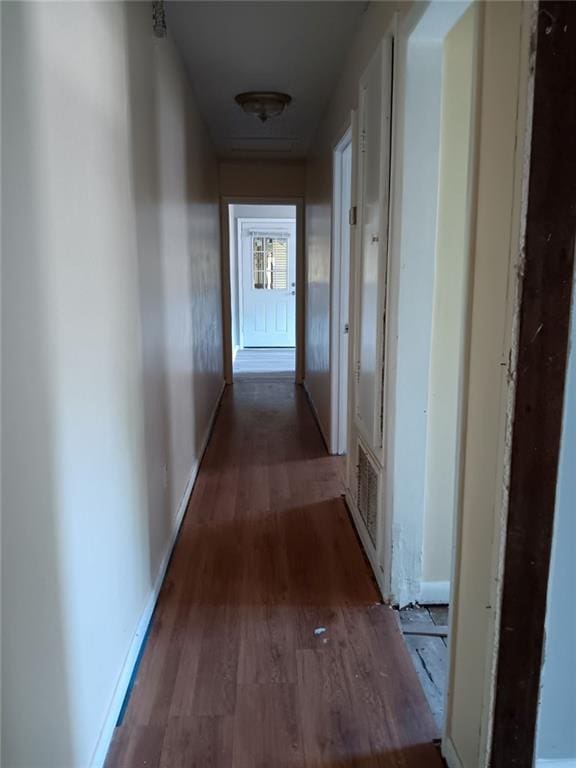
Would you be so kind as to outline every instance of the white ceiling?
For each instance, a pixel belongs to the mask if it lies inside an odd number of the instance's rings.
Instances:
[[[166,3],[168,34],[173,36],[183,56],[200,109],[218,151],[224,156],[240,157],[271,154],[287,157],[303,157],[306,152],[342,67],[357,21],[368,3],[362,1],[276,2],[236,2],[192,2],[188,0],[173,0]],[[234,101],[235,94],[250,90],[273,90],[289,93],[294,100],[281,116],[262,124],[256,118],[246,115]]]

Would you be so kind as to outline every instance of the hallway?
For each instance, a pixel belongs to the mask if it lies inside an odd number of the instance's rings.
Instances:
[[[116,729],[106,768],[132,768],[137,766],[267,768],[291,767],[434,768],[442,763],[431,741],[438,734],[391,609],[382,606],[341,497],[341,459],[328,456],[302,389],[289,381],[245,380],[226,390],[153,619],[151,631],[121,725]]]

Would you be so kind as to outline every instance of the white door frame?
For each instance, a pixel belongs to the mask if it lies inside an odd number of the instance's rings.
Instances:
[[[294,259],[296,259],[296,221],[292,219],[286,219],[274,218],[266,219],[255,217],[239,217],[237,221],[236,244],[236,267],[238,279],[238,306],[239,334],[240,348],[244,348],[244,329],[243,325],[244,299],[243,272],[243,236],[242,231],[244,226],[248,225],[263,232],[275,232],[290,230],[290,236],[294,238],[293,244],[289,246],[289,253],[293,248]],[[296,263],[294,263],[293,270],[289,270],[289,278],[291,271],[295,276],[296,270]]]
[[[230,243],[229,206],[234,204],[257,205],[292,205],[296,207],[296,350],[295,383],[302,383],[304,376],[304,293],[305,289],[303,225],[304,209],[304,198],[289,196],[284,197],[220,196],[221,261],[222,326],[223,348],[223,370],[225,383],[233,385],[233,362],[230,271]]]
[[[344,222],[349,220],[349,210],[353,204],[353,158],[351,158],[350,177],[347,181],[349,188],[349,203],[344,203],[343,184],[347,182],[344,176],[344,153],[347,148],[353,151],[352,116],[333,149],[333,195],[332,218],[331,297],[331,334],[330,355],[331,403],[330,451],[334,454],[345,454],[347,450],[348,398],[348,355],[344,352],[350,345],[345,343],[349,334],[350,312],[351,229],[348,229],[348,238],[344,238],[345,229]]]
[[[445,37],[470,6],[470,0],[457,0],[451,3],[432,3],[416,7],[400,21],[395,47],[394,176],[391,229],[390,260],[391,301],[388,310],[390,332],[387,356],[392,373],[388,386],[386,411],[395,415],[388,425],[385,439],[393,473],[387,484],[383,513],[386,529],[387,551],[384,556],[389,597],[402,606],[423,598],[431,602],[449,602],[450,581],[426,583],[428,595],[422,595],[424,527],[425,522],[428,458],[428,422],[430,410],[430,370],[433,336],[432,328],[434,295],[437,290],[435,268],[435,243],[437,232],[437,193],[441,181],[437,170],[434,180],[430,172],[421,180],[419,170],[410,165],[410,158],[427,139],[429,145],[441,142],[441,92],[443,79],[439,84],[437,137],[432,129],[416,140],[413,135],[414,113],[407,101],[422,71],[422,53],[429,59],[429,70],[442,61],[442,48]],[[426,222],[421,233],[408,237],[416,228],[410,226],[410,219],[418,205],[433,211],[435,222]],[[416,289],[419,328],[411,320],[414,315],[413,295],[407,295],[404,285],[417,280],[427,269],[430,273],[425,288],[422,281]],[[413,53],[420,69],[417,76],[411,66],[410,45],[423,46]],[[470,147],[474,145],[475,95],[473,95]],[[470,234],[468,230],[468,252],[464,255],[466,275],[470,269]],[[464,348],[466,319],[463,315],[461,337]],[[469,183],[473,182],[472,157],[469,163]],[[467,203],[469,220],[473,200],[470,193]],[[412,390],[407,390],[408,380],[416,382]],[[429,199],[428,205],[422,205],[422,193]],[[459,364],[462,371],[465,355],[463,350]],[[461,405],[457,430],[461,431]],[[430,242],[431,248],[423,248],[423,242]]]

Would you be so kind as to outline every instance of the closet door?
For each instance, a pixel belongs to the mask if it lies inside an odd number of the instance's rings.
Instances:
[[[390,152],[392,68],[392,39],[385,38],[375,53],[360,82],[359,105],[359,181],[358,197],[359,207],[357,220],[359,241],[356,275],[355,392],[355,419],[358,430],[368,447],[381,459],[384,415],[383,407],[386,298],[390,172]]]

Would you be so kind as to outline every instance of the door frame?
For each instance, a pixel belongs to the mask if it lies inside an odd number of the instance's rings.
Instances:
[[[385,33],[375,48],[358,81],[358,101],[356,139],[358,146],[355,157],[357,164],[354,176],[358,220],[353,233],[353,252],[354,262],[352,275],[353,295],[353,306],[351,345],[354,351],[352,359],[352,422],[356,433],[380,470],[385,468],[386,462],[385,429],[387,392],[389,384],[388,354],[389,330],[387,318],[390,299],[390,278],[392,194],[394,174],[393,142],[395,98],[394,93],[395,84],[394,63],[395,53],[394,42],[397,34],[398,14],[395,14]],[[382,92],[380,153],[378,173],[380,182],[380,217],[378,234],[373,236],[378,243],[377,261],[381,271],[376,300],[377,329],[375,347],[381,355],[374,383],[374,411],[371,424],[364,424],[360,416],[358,386],[361,374],[361,363],[360,358],[362,325],[362,276],[364,253],[364,196],[365,168],[362,130],[363,108],[365,99],[364,88],[369,76],[370,69],[377,57],[381,57]],[[382,527],[378,525],[379,532],[376,550],[380,551]]]
[[[238,309],[240,348],[244,348],[243,312],[244,308],[243,263],[243,256],[242,229],[244,225],[253,225],[255,229],[268,233],[273,233],[275,228],[279,230],[281,226],[283,230],[290,229],[294,226],[294,257],[296,260],[296,221],[292,226],[292,220],[286,219],[263,219],[256,217],[238,217],[238,228],[235,234],[237,239],[236,256],[236,266],[238,281]],[[296,262],[294,265],[295,282],[296,280]],[[290,222],[287,228],[286,221]]]
[[[303,383],[305,367],[304,348],[304,303],[305,299],[304,230],[304,198],[297,196],[276,197],[232,196],[220,196],[221,266],[222,333],[223,347],[223,366],[224,380],[226,384],[233,384],[233,366],[231,296],[229,205],[292,205],[296,207],[296,347],[295,383],[299,384]]]
[[[387,550],[386,531],[382,523],[382,502],[388,469],[385,452],[387,448],[381,439],[376,447],[371,435],[367,434],[357,415],[358,394],[357,389],[361,279],[363,231],[362,223],[363,207],[362,117],[361,112],[362,101],[361,90],[370,66],[380,51],[384,76],[388,82],[386,59],[389,52],[388,64],[390,69],[388,86],[392,89],[392,98],[382,104],[382,122],[390,118],[389,133],[387,128],[386,152],[381,152],[379,174],[384,181],[382,206],[385,213],[386,225],[380,220],[379,244],[385,245],[385,251],[380,250],[379,263],[386,275],[385,286],[381,283],[378,314],[382,321],[378,325],[378,349],[388,348],[390,330],[382,311],[391,302],[389,272],[392,201],[391,196],[394,180],[394,154],[392,150],[394,137],[394,119],[386,116],[386,112],[394,109],[394,41],[397,33],[398,13],[394,13],[383,34],[368,60],[357,82],[358,108],[351,113],[352,135],[352,204],[357,207],[356,225],[351,226],[350,321],[348,369],[349,373],[348,415],[345,496],[354,524],[382,596],[386,599],[389,592],[384,580],[385,574],[383,559]],[[361,448],[377,477],[377,521],[376,540],[373,541],[358,506],[358,465]],[[379,368],[381,383],[375,400],[374,419],[376,423],[377,402],[383,405],[387,402],[387,391],[389,375],[387,358],[383,355]],[[391,414],[383,414],[388,420]]]
[[[540,698],[541,674],[544,653],[547,593],[556,506],[557,479],[560,459],[571,313],[576,305],[573,294],[576,229],[576,149],[573,139],[576,128],[576,109],[567,107],[567,96],[573,98],[576,63],[576,5],[557,0],[540,1],[537,17],[533,107],[527,197],[525,246],[523,265],[523,293],[519,311],[515,398],[512,424],[507,528],[504,544],[504,565],[494,713],[492,720],[490,766],[533,766]]]
[[[402,297],[400,286],[404,250],[405,208],[405,158],[412,150],[406,139],[408,116],[406,106],[409,83],[409,46],[420,24],[427,23],[434,29],[433,38],[423,38],[426,46],[432,39],[440,45],[458,21],[474,3],[470,0],[450,4],[447,10],[433,4],[423,4],[415,7],[399,20],[394,51],[394,86],[391,211],[390,220],[389,301],[387,315],[389,331],[386,359],[390,374],[387,388],[385,409],[388,414],[383,441],[394,475],[386,485],[382,513],[385,531],[384,578],[386,596],[394,603],[403,606],[420,599],[422,583],[424,533],[429,446],[428,421],[430,389],[430,366],[432,350],[432,332],[425,367],[428,377],[426,389],[416,407],[425,414],[420,457],[422,468],[417,480],[419,496],[408,505],[400,500],[395,492],[397,474],[403,467],[395,458],[398,453],[397,435],[401,434],[398,416],[398,371],[401,352],[400,325],[403,311],[406,316],[406,299]],[[466,244],[463,295],[464,314],[461,318],[461,352],[459,358],[459,387],[456,422],[455,471],[456,485],[461,471],[460,448],[463,433],[466,344],[468,334],[471,274],[473,269],[472,246],[473,211],[476,203],[474,192],[477,172],[475,167],[474,154],[477,138],[476,126],[480,85],[478,75],[481,65],[478,40],[482,27],[481,12],[477,9],[472,75],[473,88],[470,127],[470,148],[465,236]],[[449,601],[453,582],[453,573],[448,582],[429,582],[435,602]],[[436,259],[436,241],[438,222],[436,209],[433,258]],[[439,129],[438,142],[441,138],[442,102],[440,101]],[[435,181],[435,193],[439,192],[441,181],[439,173]],[[431,285],[432,313],[436,285]],[[458,503],[456,486],[454,517]],[[443,73],[440,88],[444,87]]]
[[[343,357],[342,331],[344,322],[343,311],[343,292],[348,291],[348,325],[351,326],[351,306],[350,301],[352,262],[352,242],[353,232],[351,226],[348,245],[348,273],[345,277],[343,258],[344,252],[341,223],[345,212],[342,206],[343,153],[349,146],[351,154],[350,183],[350,208],[354,207],[354,191],[353,187],[354,173],[354,155],[352,118],[351,114],[333,147],[332,247],[331,252],[331,312],[330,359],[331,400],[330,450],[331,454],[345,454],[347,450],[348,398],[343,402],[344,391],[351,389],[344,386],[344,379],[349,380],[349,356]],[[350,348],[350,336],[348,332],[348,348]]]
[[[448,669],[442,752],[450,768],[461,768],[465,765],[488,766],[494,714],[495,671],[500,629],[500,591],[504,569],[503,546],[506,527],[511,405],[514,386],[518,298],[522,275],[524,181],[526,169],[525,134],[530,96],[530,49],[533,6],[527,3],[474,3],[480,20],[477,27],[475,75],[479,86],[474,94],[470,215],[471,266],[469,275],[464,357],[461,374],[459,465],[457,469],[457,514],[454,522]],[[431,3],[412,9],[400,22],[395,46],[391,237],[395,242],[391,249],[388,368],[391,373],[387,393],[388,426],[385,440],[388,477],[393,478],[395,460],[393,439],[395,402],[394,379],[398,271],[401,267],[398,246],[402,206],[402,177],[403,91],[406,77],[402,50],[413,27]],[[390,480],[383,489],[384,541],[379,578],[385,600],[395,600],[391,587],[391,557],[395,548],[394,483]]]

